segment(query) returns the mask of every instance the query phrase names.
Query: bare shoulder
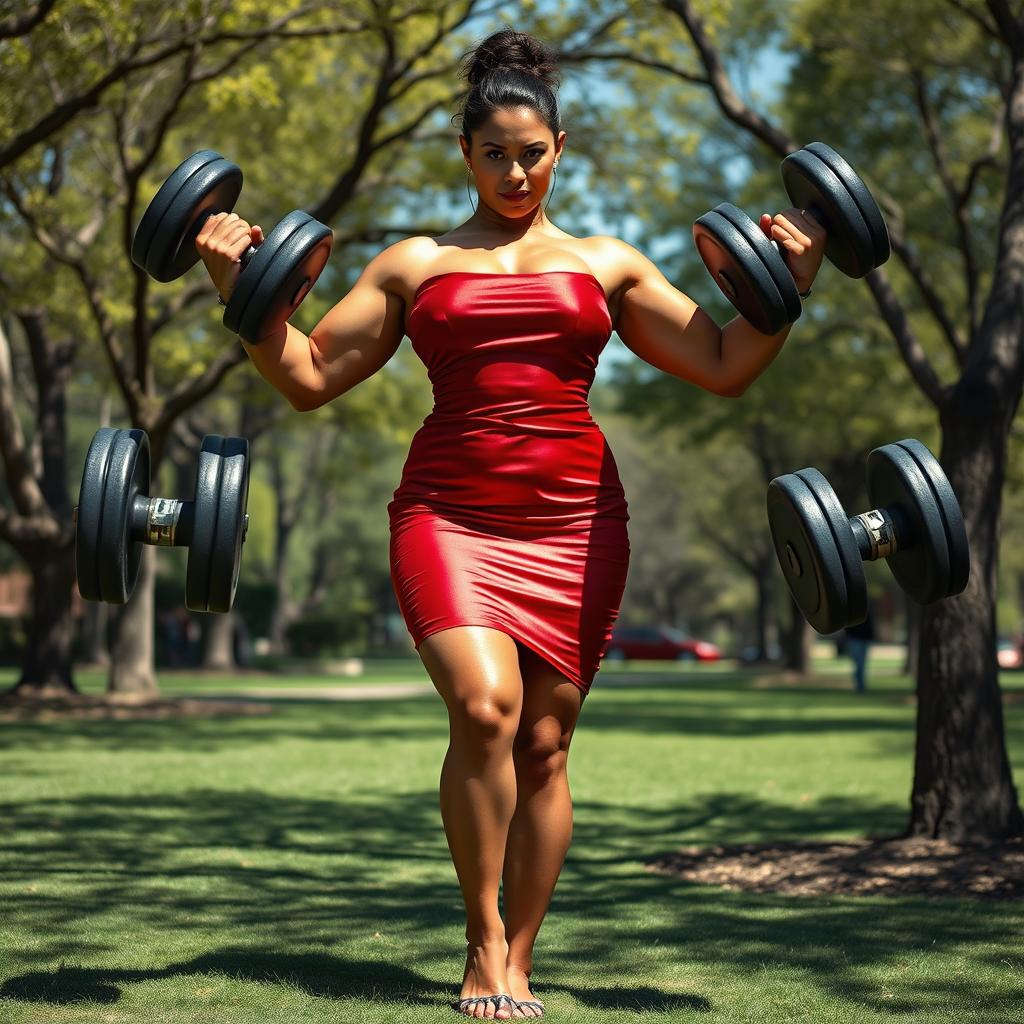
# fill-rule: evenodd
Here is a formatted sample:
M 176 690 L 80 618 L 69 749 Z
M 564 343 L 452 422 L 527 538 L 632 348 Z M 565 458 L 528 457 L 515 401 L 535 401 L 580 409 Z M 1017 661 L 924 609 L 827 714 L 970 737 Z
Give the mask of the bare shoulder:
M 600 260 L 607 274 L 607 279 L 615 283 L 615 290 L 620 294 L 646 278 L 654 276 L 662 277 L 661 272 L 653 262 L 636 248 L 623 240 L 613 236 L 601 235 L 586 240 L 592 245 L 596 259 Z
M 379 252 L 368 264 L 364 273 L 370 275 L 374 283 L 384 291 L 395 295 L 405 301 L 410 298 L 417 285 L 424 266 L 429 266 L 437 251 L 438 246 L 434 238 L 427 236 L 411 236 L 394 242 Z

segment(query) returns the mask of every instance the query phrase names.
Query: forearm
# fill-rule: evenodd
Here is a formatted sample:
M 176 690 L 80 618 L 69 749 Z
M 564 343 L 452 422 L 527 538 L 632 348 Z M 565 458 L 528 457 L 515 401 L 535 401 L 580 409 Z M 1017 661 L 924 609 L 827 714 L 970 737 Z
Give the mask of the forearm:
M 737 316 L 721 329 L 720 357 L 720 372 L 723 385 L 721 393 L 738 397 L 762 373 L 778 354 L 789 335 L 792 325 L 787 326 L 777 334 L 768 336 L 758 331 L 742 316 Z
M 315 407 L 314 397 L 320 390 L 321 373 L 314 360 L 314 352 L 308 336 L 287 323 L 278 330 L 267 336 L 257 344 L 251 344 L 239 339 L 259 373 L 298 410 L 303 411 Z

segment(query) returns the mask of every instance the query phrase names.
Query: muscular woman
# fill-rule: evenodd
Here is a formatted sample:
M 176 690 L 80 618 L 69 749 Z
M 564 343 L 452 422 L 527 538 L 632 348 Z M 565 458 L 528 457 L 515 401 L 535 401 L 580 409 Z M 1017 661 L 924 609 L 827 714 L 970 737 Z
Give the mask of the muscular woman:
M 576 237 L 552 223 L 543 204 L 566 146 L 556 100 L 557 68 L 549 46 L 506 28 L 480 43 L 462 65 L 470 86 L 462 111 L 461 152 L 479 199 L 470 218 L 439 237 L 409 237 L 372 258 L 349 293 L 324 316 L 308 337 L 290 324 L 246 350 L 259 372 L 299 410 L 312 410 L 346 393 L 386 365 L 406 334 L 428 369 L 435 405 L 414 439 L 389 511 L 392 576 L 398 602 L 423 663 L 447 708 L 451 735 L 440 778 L 440 810 L 466 910 L 467 962 L 456 1010 L 473 1018 L 541 1017 L 543 1006 L 530 989 L 534 947 L 572 836 L 572 807 L 567 772 L 569 744 L 618 613 L 628 567 L 627 506 L 611 451 L 586 404 L 598 359 L 613 330 L 641 360 L 721 396 L 738 397 L 778 354 L 790 329 L 768 338 L 739 316 L 721 328 L 637 250 L 612 236 Z M 240 254 L 263 240 L 262 231 L 230 213 L 208 219 L 196 245 L 225 301 L 238 278 Z M 824 230 L 798 209 L 761 217 L 761 229 L 783 247 L 800 292 L 809 288 L 823 259 Z

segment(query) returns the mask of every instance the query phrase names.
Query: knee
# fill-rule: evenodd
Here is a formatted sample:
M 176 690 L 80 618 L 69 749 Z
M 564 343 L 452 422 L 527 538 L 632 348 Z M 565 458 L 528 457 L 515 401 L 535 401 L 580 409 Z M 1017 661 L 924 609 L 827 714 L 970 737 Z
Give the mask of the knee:
M 494 695 L 478 695 L 466 698 L 449 707 L 449 717 L 452 736 L 457 736 L 470 740 L 474 746 L 510 745 L 515 735 L 518 722 L 519 707 L 510 701 Z
M 540 731 L 533 731 L 517 737 L 513 749 L 517 774 L 520 779 L 536 785 L 543 785 L 566 771 L 569 737 Z

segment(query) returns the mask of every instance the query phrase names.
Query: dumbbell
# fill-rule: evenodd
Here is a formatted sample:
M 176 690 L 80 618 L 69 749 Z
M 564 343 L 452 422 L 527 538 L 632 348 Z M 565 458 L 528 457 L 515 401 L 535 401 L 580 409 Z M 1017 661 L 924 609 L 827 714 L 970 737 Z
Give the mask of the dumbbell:
M 841 272 L 852 278 L 860 278 L 887 261 L 891 252 L 888 231 L 879 206 L 857 173 L 835 150 L 816 141 L 787 156 L 781 163 L 782 180 L 793 205 L 811 215 L 827 232 L 825 255 Z M 739 208 L 724 202 L 696 220 L 692 230 L 699 255 L 719 287 L 740 314 L 762 333 L 774 335 L 800 318 L 802 305 L 798 290 L 779 245 Z
M 249 444 L 245 438 L 208 435 L 202 441 L 197 461 L 194 500 L 182 501 L 150 496 L 150 448 L 148 436 L 143 430 L 102 427 L 94 435 L 85 460 L 78 505 L 74 510 L 76 525 L 76 559 L 79 591 L 84 599 L 124 605 L 135 590 L 143 545 L 188 547 L 185 606 L 194 611 L 227 612 L 231 608 L 238 581 L 242 546 L 248 526 L 247 503 L 249 473 Z
M 305 212 L 295 210 L 278 223 L 258 248 L 250 246 L 241 258 L 241 272 L 223 313 L 223 325 L 249 343 L 256 343 L 282 326 L 290 317 L 321 274 L 331 252 L 333 237 L 330 229 Z M 200 259 L 194 242 L 208 217 L 232 210 L 241 190 L 243 178 L 240 168 L 212 150 L 200 150 L 189 157 L 172 172 L 151 201 L 139 223 L 132 242 L 131 260 L 157 281 L 166 282 L 179 278 Z
M 767 510 L 773 543 L 790 592 L 805 618 L 820 634 L 829 634 L 867 618 L 867 590 L 863 562 L 885 558 L 898 584 L 917 604 L 929 604 L 963 592 L 970 576 L 970 555 L 962 513 L 954 492 L 936 458 L 919 440 L 906 439 L 874 449 L 867 457 L 867 489 L 873 510 L 848 518 L 831 486 L 819 471 L 810 467 L 772 479 L 768 487 Z

